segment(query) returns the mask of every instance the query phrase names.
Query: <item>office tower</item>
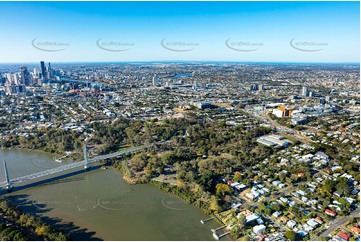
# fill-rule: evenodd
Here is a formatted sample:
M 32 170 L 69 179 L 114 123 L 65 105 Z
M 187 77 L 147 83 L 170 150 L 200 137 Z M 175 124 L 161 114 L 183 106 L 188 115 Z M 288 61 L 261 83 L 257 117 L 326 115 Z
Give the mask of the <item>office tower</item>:
M 259 84 L 258 86 L 258 90 L 261 91 L 265 90 L 264 89 L 264 85 L 263 84 Z
M 152 81 L 154 86 L 159 85 L 159 81 L 158 77 L 154 76 Z
M 48 79 L 52 78 L 52 71 L 50 61 L 48 64 L 47 74 L 48 74 L 47 78 L 48 76 Z
M 41 76 L 44 80 L 45 79 L 47 78 L 45 65 L 44 61 L 41 61 L 40 64 Z
M 10 79 L 8 79 L 5 84 L 5 91 L 7 94 L 11 94 L 12 83 Z
M 11 82 L 11 74 L 7 73 L 5 76 L 6 79 L 10 82 Z
M 25 94 L 26 92 L 26 86 L 24 85 L 17 85 L 16 87 L 15 85 L 15 89 L 14 93 L 21 94 Z
M 34 72 L 34 77 L 38 77 L 39 73 L 38 74 L 37 68 L 34 68 L 33 74 Z
M 256 84 L 252 84 L 250 87 L 251 92 L 252 91 L 254 91 L 258 90 L 258 86 Z
M 314 92 L 310 91 L 309 93 L 309 97 L 314 97 Z
M 20 83 L 19 82 L 19 78 L 17 73 L 11 75 L 11 79 L 12 83 L 16 84 L 14 85 L 19 85 Z
M 6 80 L 6 76 L 5 75 L 3 76 L 0 72 L 0 84 L 3 85 L 4 85 Z
M 302 91 L 301 95 L 304 96 L 308 96 L 309 94 L 308 86 L 304 86 L 302 87 Z
M 22 85 L 27 85 L 27 86 L 31 84 L 31 76 L 26 66 L 22 66 L 20 70 L 20 82 L 18 82 Z

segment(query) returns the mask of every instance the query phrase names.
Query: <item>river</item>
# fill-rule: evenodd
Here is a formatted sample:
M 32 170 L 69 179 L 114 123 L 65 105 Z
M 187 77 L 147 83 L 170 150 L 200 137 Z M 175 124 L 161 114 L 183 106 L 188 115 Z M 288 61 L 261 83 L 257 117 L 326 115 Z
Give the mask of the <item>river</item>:
M 165 192 L 149 184 L 135 185 L 129 185 L 123 180 L 120 172 L 111 168 L 106 170 L 94 169 L 87 172 L 79 171 L 74 175 L 65 177 L 36 185 L 30 184 L 21 188 L 14 186 L 14 192 L 7 194 L 8 198 L 16 203 L 27 212 L 41 216 L 51 224 L 55 224 L 66 231 L 71 231 L 75 240 L 214 240 L 210 229 L 219 227 L 219 224 L 213 220 L 201 225 L 200 220 L 208 217 L 198 208 L 188 204 L 180 198 Z M 51 154 L 35 151 L 9 149 L 0 149 L 0 159 L 7 161 L 10 178 L 13 178 L 62 165 L 55 162 Z M 1 165 L 0 174 L 0 181 L 4 180 L 4 172 Z M 228 240 L 228 236 L 221 239 Z

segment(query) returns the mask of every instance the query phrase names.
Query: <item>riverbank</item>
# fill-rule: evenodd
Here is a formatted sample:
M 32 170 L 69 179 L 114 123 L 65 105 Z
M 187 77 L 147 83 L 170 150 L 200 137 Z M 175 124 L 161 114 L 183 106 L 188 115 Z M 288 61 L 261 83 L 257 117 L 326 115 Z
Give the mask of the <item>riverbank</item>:
M 61 155 L 54 153 L 50 153 L 40 149 L 33 149 L 25 148 L 19 145 L 14 145 L 16 146 L 6 147 L 1 147 L 2 150 L 19 150 L 30 151 L 34 151 L 45 154 L 50 155 L 54 156 L 52 157 L 57 157 L 57 158 L 61 156 Z
M 177 185 L 170 184 L 168 183 L 151 180 L 150 183 L 151 184 L 164 191 L 168 192 L 177 196 L 183 199 L 189 204 L 197 207 L 201 209 L 206 214 L 212 218 L 214 219 L 212 220 L 219 224 L 220 227 L 224 227 L 225 231 L 231 232 L 226 228 L 227 225 L 216 215 L 218 214 L 210 213 L 210 212 L 208 208 L 206 209 L 203 205 L 203 207 L 199 206 L 199 202 L 198 205 L 196 202 L 197 200 L 194 193 L 188 189 L 178 187 Z M 228 237 L 232 240 L 234 240 L 230 234 L 228 234 Z M 219 235 L 215 236 L 215 235 L 213 237 L 217 237 L 217 239 Z
M 63 155 L 56 153 L 51 153 L 41 149 L 33 149 L 25 148 L 19 145 L 15 145 L 17 146 L 5 147 L 1 147 L 0 149 L 5 150 L 15 150 L 32 151 L 38 152 L 43 154 L 50 155 L 53 157 L 53 160 L 59 163 L 67 162 L 72 161 L 81 161 L 83 158 L 82 154 L 79 152 L 74 152 Z M 60 162 L 59 160 L 60 158 Z
M 184 184 L 182 186 L 178 186 L 178 184 L 174 184 L 160 181 L 155 179 L 144 179 L 144 176 L 139 177 L 135 176 L 139 173 L 135 173 L 128 167 L 126 159 L 122 161 L 119 161 L 113 164 L 113 168 L 114 168 L 121 172 L 123 176 L 123 180 L 129 184 L 144 184 L 144 183 L 153 185 L 159 189 L 171 194 L 175 195 L 180 198 L 190 205 L 200 208 L 205 214 L 213 218 L 214 222 L 215 222 L 219 225 L 218 228 L 226 226 L 213 210 L 210 209 L 213 205 L 205 201 L 203 201 L 199 198 L 195 192 Z M 219 234 L 213 232 L 213 237 L 218 239 Z M 226 228 L 224 228 L 225 234 L 230 231 Z M 232 236 L 230 234 L 226 235 L 232 240 L 233 240 Z
M 206 215 L 214 214 L 214 212 L 218 212 L 216 208 L 212 208 L 211 202 L 203 199 L 197 196 L 197 194 L 190 189 L 185 185 L 182 187 L 174 184 L 158 181 L 147 176 L 142 173 L 137 172 L 133 172 L 128 166 L 126 160 L 120 160 L 112 162 L 112 166 L 121 172 L 123 176 L 124 181 L 130 184 L 151 184 L 162 190 L 175 195 L 185 200 L 189 204 L 193 205 L 201 209 Z M 212 207 L 218 207 L 217 205 Z
M 42 221 L 40 217 L 37 217 L 24 212 L 14 204 L 13 204 L 6 199 L 8 198 L 0 197 L 0 223 L 1 229 L 0 238 L 3 240 L 42 240 L 63 241 L 70 240 L 70 236 L 62 232 L 55 229 L 49 225 Z

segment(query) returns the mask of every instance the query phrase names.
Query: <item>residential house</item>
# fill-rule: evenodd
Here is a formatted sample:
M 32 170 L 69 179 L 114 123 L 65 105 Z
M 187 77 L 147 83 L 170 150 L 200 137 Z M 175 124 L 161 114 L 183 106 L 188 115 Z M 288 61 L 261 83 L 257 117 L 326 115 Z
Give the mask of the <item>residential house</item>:
M 245 219 L 246 221 L 244 222 L 248 223 L 258 219 L 260 216 L 258 214 L 254 213 L 254 214 L 248 216 L 247 215 Z
M 323 220 L 319 217 L 317 217 L 316 216 L 315 221 L 321 225 L 323 224 Z
M 333 217 L 337 215 L 337 213 L 329 209 L 326 209 L 325 212 L 326 214 Z
M 340 232 L 338 235 L 338 237 L 345 241 L 348 241 L 349 237 L 350 239 L 350 234 L 344 233 L 345 232 Z
M 309 226 L 316 227 L 320 224 L 314 219 L 311 219 L 306 222 Z
M 288 226 L 286 227 L 292 228 L 297 224 L 294 220 L 289 220 L 286 225 Z
M 278 218 L 281 214 L 282 216 L 282 212 L 278 211 L 275 212 L 271 215 L 276 218 Z
M 253 227 L 253 231 L 256 235 L 257 234 L 264 232 L 266 230 L 266 226 L 262 224 L 263 225 L 258 225 Z
M 289 219 L 285 216 L 283 216 L 279 218 L 279 221 L 283 223 L 286 223 Z
M 355 225 L 351 227 L 350 230 L 355 233 L 358 234 L 360 234 L 360 228 L 356 225 Z

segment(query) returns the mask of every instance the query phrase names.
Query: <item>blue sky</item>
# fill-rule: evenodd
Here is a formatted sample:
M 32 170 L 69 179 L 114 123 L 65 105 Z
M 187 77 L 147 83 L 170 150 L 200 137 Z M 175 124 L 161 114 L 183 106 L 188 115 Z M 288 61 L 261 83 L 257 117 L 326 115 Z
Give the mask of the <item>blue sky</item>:
M 1 35 L 0 62 L 37 62 L 41 60 L 56 62 L 99 62 L 188 60 L 193 61 L 224 61 L 287 62 L 359 62 L 360 45 L 359 2 L 0 2 L 0 23 Z

